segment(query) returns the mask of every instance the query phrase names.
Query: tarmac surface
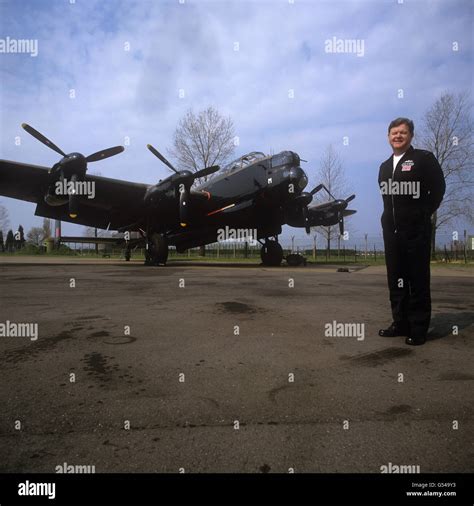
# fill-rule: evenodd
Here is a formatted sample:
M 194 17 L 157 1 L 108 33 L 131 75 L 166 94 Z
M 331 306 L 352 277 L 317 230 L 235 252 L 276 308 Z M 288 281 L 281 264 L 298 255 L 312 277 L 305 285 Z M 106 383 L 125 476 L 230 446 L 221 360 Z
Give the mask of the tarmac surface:
M 381 466 L 419 466 L 419 472 L 474 472 L 474 309 L 472 269 L 433 267 L 432 272 L 433 319 L 429 342 L 420 347 L 406 346 L 403 338 L 380 338 L 377 330 L 391 323 L 384 267 L 355 267 L 349 272 L 336 272 L 336 266 L 268 268 L 256 265 L 171 262 L 167 267 L 146 267 L 137 262 L 47 260 L 7 258 L 0 265 L 0 322 L 38 323 L 38 337 L 0 337 L 0 472 L 55 472 L 57 465 L 95 466 L 95 472 L 273 472 L 381 472 Z M 326 323 L 358 324 L 364 335 L 326 336 Z

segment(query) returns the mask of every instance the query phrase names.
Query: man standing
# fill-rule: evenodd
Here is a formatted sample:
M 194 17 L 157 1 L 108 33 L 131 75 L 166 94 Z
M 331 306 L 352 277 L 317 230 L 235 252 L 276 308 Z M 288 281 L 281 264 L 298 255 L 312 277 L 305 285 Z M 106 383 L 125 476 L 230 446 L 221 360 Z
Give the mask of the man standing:
M 431 316 L 430 275 L 431 217 L 441 203 L 445 190 L 445 182 L 442 170 L 434 155 L 428 151 L 412 148 L 411 143 L 414 133 L 414 123 L 407 118 L 397 118 L 390 123 L 388 130 L 388 140 L 393 150 L 393 155 L 381 164 L 378 179 L 383 201 L 384 210 L 381 218 L 384 242 L 388 284 L 393 320 L 392 324 L 387 328 L 379 331 L 379 335 L 385 337 L 406 336 L 406 345 L 421 345 L 425 343 Z

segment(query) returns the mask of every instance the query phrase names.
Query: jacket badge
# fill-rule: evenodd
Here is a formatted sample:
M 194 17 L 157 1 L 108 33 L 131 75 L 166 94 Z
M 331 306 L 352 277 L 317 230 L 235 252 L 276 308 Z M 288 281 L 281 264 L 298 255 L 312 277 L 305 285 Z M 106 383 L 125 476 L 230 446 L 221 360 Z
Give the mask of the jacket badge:
M 404 161 L 401 167 L 401 171 L 409 171 L 411 170 L 413 165 L 414 165 L 414 161 L 412 160 L 408 160 Z

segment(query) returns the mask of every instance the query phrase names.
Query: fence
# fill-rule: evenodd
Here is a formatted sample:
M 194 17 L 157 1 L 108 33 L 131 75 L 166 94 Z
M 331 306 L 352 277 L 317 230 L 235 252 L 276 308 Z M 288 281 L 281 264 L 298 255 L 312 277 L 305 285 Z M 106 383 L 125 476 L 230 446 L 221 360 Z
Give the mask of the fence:
M 340 246 L 332 244 L 329 251 L 322 241 L 314 245 L 293 243 L 293 245 L 283 242 L 284 255 L 294 252 L 301 254 L 311 261 L 322 262 L 340 262 L 344 263 L 363 262 L 385 262 L 385 253 L 380 241 L 371 243 L 368 237 L 366 242 L 359 244 L 355 243 L 351 245 L 342 240 Z M 203 248 L 198 247 L 190 249 L 183 253 L 178 253 L 172 245 L 169 251 L 169 258 L 187 260 L 200 259 L 238 261 L 260 261 L 260 244 L 254 245 L 242 242 L 234 243 L 216 243 L 207 245 Z M 464 243 L 459 241 L 453 241 L 448 244 L 438 244 L 436 251 L 436 259 L 445 262 L 459 261 L 474 262 L 474 251 L 466 247 Z M 123 248 L 106 246 L 98 248 L 98 256 L 116 258 L 124 258 L 124 252 Z M 83 256 L 97 256 L 94 246 L 81 244 L 71 244 L 71 253 Z M 133 258 L 144 258 L 145 248 L 136 248 L 132 253 Z
M 293 252 L 303 254 L 309 261 L 326 262 L 384 262 L 384 246 L 382 236 L 365 234 L 361 236 L 352 235 L 348 241 L 341 238 L 332 239 L 329 251 L 325 238 L 319 232 L 311 235 L 286 236 L 281 234 L 280 239 L 285 255 Z M 205 258 L 219 260 L 228 260 L 255 261 L 260 260 L 260 245 L 242 242 L 223 242 L 206 245 L 203 256 L 201 248 L 193 248 L 183 253 L 178 253 L 174 247 L 170 247 L 169 259 L 200 259 Z M 435 259 L 447 262 L 472 262 L 474 258 L 474 236 L 462 233 L 463 240 L 453 240 L 453 234 L 442 234 L 438 233 Z M 95 245 L 89 244 L 72 243 L 67 246 L 63 245 L 55 254 L 68 254 L 86 256 L 98 256 L 118 258 L 124 258 L 123 248 L 100 244 L 96 250 Z M 28 245 L 17 254 L 45 253 L 41 249 L 33 251 Z M 133 258 L 144 258 L 145 249 L 141 248 L 132 252 Z

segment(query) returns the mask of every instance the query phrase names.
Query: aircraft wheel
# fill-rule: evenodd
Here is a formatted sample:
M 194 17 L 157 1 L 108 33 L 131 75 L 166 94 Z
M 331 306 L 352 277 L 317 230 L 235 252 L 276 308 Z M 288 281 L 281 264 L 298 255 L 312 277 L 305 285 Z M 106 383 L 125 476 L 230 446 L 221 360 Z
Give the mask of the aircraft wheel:
M 263 265 L 272 266 L 278 266 L 281 264 L 283 257 L 283 250 L 281 246 L 278 242 L 274 241 L 266 241 L 266 243 L 262 246 L 261 251 L 261 257 Z
M 145 252 L 145 265 L 166 265 L 167 260 L 168 256 L 168 243 L 166 238 L 161 234 L 153 233 L 148 241 L 148 246 Z

